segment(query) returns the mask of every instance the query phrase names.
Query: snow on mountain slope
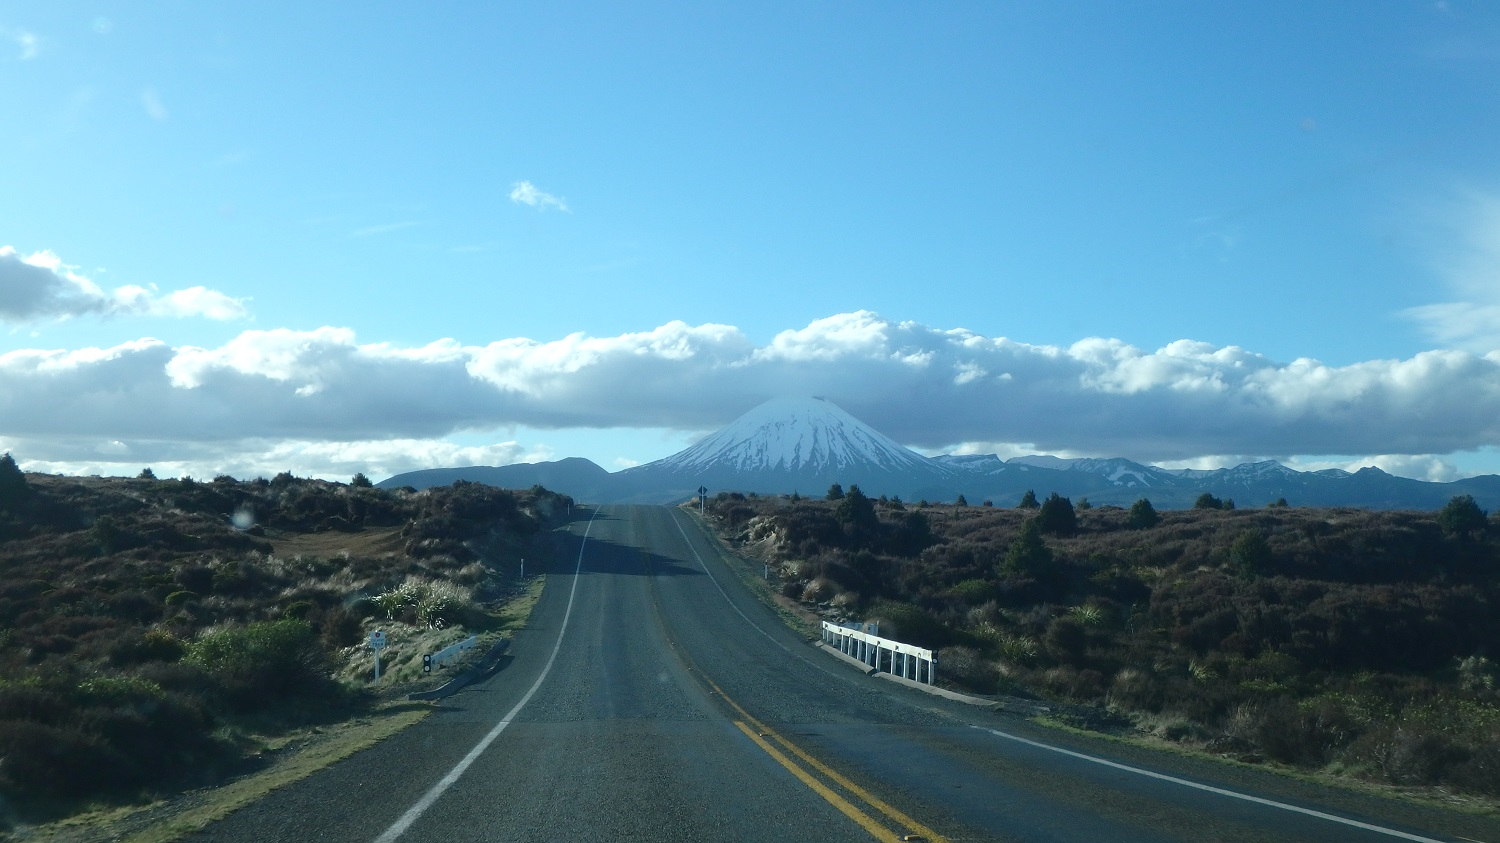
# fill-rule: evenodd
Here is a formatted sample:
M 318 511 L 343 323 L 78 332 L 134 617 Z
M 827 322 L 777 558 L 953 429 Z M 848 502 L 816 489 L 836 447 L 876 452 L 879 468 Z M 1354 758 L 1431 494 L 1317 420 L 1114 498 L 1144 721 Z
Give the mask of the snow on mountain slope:
M 1484 507 L 1500 507 L 1500 477 L 1471 478 L 1453 483 L 1436 483 L 1392 476 L 1371 466 L 1354 473 L 1333 469 L 1302 474 L 1270 460 L 1217 470 L 1168 470 L 1123 459 L 1068 459 L 1039 455 L 1001 460 L 995 454 L 925 457 L 904 447 L 823 399 L 787 398 L 768 401 L 693 446 L 664 459 L 611 474 L 589 461 L 572 459 L 542 464 L 421 470 L 382 480 L 381 487 L 445 485 L 461 479 L 513 488 L 540 484 L 587 501 L 619 503 L 674 503 L 693 497 L 699 489 L 767 494 L 819 494 L 835 482 L 847 487 L 857 485 L 871 497 L 889 495 L 915 501 L 953 501 L 961 494 L 971 501 L 1018 501 L 1027 490 L 1037 494 L 1051 493 L 1125 507 L 1147 494 L 1157 508 L 1189 508 L 1204 491 L 1254 505 L 1284 498 L 1294 506 L 1361 506 L 1388 509 L 1436 509 L 1457 494 L 1471 494 Z
M 1170 474 L 1159 468 L 1145 465 L 1121 458 L 1083 458 L 1067 459 L 1049 455 L 1031 455 L 1008 459 L 1006 464 L 1025 465 L 1047 468 L 1054 470 L 1084 472 L 1101 476 L 1114 485 L 1127 487 L 1160 485 L 1165 482 L 1171 482 Z
M 690 448 L 652 464 L 678 471 L 713 469 L 752 473 L 775 472 L 834 472 L 847 467 L 870 467 L 885 471 L 932 470 L 930 460 L 900 445 L 826 400 L 815 398 L 778 398 L 765 402 Z

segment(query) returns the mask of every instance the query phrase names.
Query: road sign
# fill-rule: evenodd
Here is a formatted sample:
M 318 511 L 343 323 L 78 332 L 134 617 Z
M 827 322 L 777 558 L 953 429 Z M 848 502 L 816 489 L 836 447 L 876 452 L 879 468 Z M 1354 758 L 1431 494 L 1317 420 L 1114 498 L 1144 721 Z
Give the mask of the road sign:
M 381 660 L 380 653 L 387 645 L 386 633 L 382 630 L 375 630 L 370 633 L 368 645 L 373 650 L 374 660 L 374 668 L 373 681 L 378 683 L 381 676 Z

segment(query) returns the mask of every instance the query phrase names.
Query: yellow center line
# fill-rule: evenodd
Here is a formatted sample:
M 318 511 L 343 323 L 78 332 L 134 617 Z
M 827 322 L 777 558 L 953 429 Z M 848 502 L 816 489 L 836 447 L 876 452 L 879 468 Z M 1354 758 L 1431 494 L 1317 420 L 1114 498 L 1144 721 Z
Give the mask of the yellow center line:
M 874 795 L 812 756 L 776 731 L 751 715 L 710 679 L 700 673 L 700 677 L 727 703 L 747 721 L 754 729 L 740 721 L 735 721 L 736 725 L 765 751 L 821 796 L 858 823 L 878 839 L 888 832 L 865 814 L 821 783 L 773 747 L 761 735 L 769 735 L 779 744 L 807 764 L 894 822 L 913 832 L 923 840 L 933 843 L 947 843 L 947 839 Z
M 737 720 L 733 723 L 764 751 L 807 786 L 877 839 L 896 839 L 889 830 L 801 768 L 793 762 L 742 721 Z

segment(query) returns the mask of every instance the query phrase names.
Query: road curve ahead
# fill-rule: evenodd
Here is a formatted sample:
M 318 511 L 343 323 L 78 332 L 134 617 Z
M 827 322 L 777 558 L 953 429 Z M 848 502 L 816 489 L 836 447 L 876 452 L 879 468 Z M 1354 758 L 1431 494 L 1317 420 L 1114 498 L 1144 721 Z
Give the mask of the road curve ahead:
M 269 843 L 273 841 L 727 841 L 1251 841 L 1500 841 L 1500 822 L 1299 783 L 1279 776 L 1062 734 L 865 675 L 794 635 L 742 587 L 722 561 L 718 546 L 691 513 L 667 507 L 610 506 L 590 511 L 567 528 L 570 558 L 554 563 L 543 598 L 512 648 L 512 660 L 490 680 L 448 699 L 423 723 L 207 828 L 197 839 Z

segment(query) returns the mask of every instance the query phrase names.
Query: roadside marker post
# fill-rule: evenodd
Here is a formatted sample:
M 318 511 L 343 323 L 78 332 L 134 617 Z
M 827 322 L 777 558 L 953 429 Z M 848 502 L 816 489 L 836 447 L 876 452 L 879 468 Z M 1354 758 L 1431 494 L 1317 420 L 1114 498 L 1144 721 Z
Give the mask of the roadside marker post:
M 387 644 L 386 633 L 382 630 L 375 630 L 370 633 L 368 645 L 372 650 L 374 654 L 374 671 L 373 682 L 378 683 L 381 676 L 381 651 L 386 648 Z

